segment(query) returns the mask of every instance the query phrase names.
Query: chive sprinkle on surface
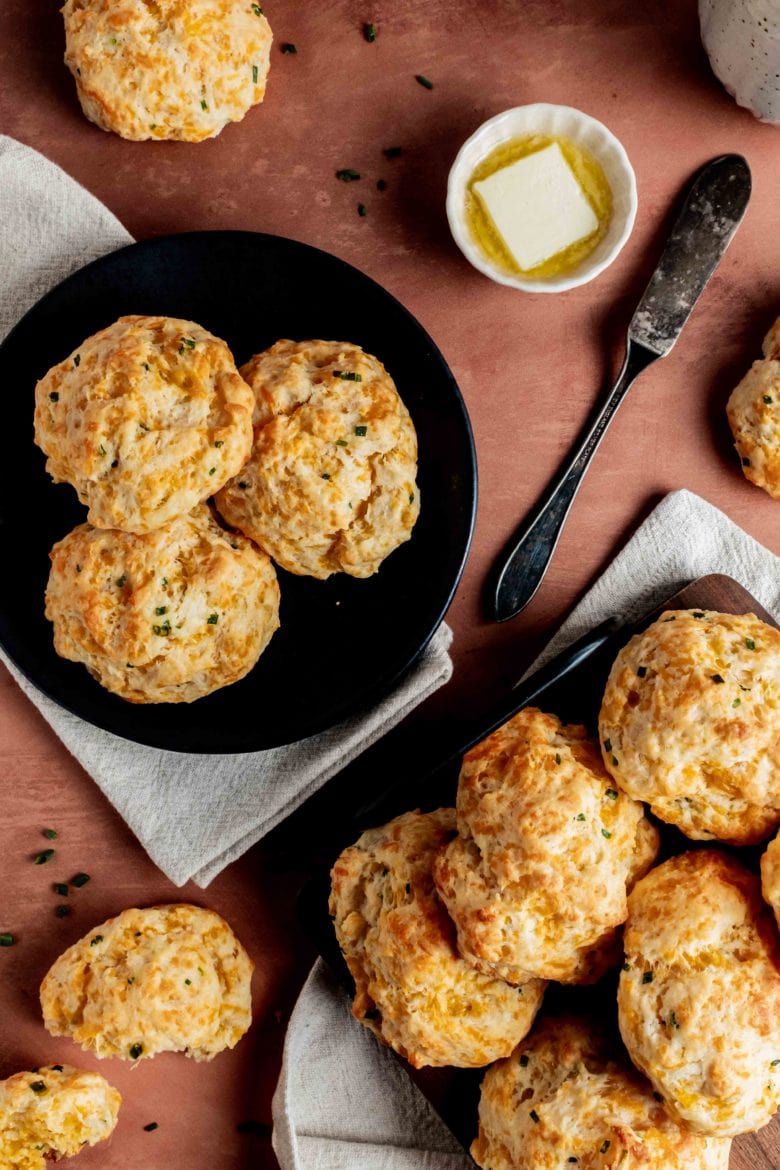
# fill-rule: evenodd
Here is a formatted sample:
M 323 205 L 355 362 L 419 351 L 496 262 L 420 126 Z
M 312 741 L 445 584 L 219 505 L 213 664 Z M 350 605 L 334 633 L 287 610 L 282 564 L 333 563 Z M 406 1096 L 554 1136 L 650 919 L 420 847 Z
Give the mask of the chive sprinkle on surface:
M 258 16 L 263 16 L 263 8 L 259 5 L 254 2 L 251 6 L 253 13 Z
M 335 172 L 335 177 L 342 182 L 351 182 L 360 180 L 361 176 L 360 172 L 352 168 L 341 168 Z
M 745 638 L 745 645 L 748 650 L 754 651 L 756 648 L 756 644 L 753 638 Z
M 89 875 L 85 873 L 77 873 L 71 880 L 71 885 L 76 888 L 81 888 L 91 880 Z
M 46 863 L 54 857 L 55 853 L 54 849 L 47 849 L 37 854 L 34 858 L 34 863 L 37 865 L 41 865 Z
M 535 1110 L 531 1110 L 529 1115 L 532 1120 L 535 1124 L 539 1122 L 539 1115 Z
M 3 932 L 0 935 L 0 947 L 10 947 L 15 945 L 15 938 L 11 933 Z
M 382 152 L 387 159 L 391 160 L 400 157 L 403 152 L 403 148 L 399 146 L 391 146 L 393 147 L 383 148 Z
M 376 187 L 378 191 L 383 192 L 387 189 L 387 181 L 381 178 L 377 180 Z
M 56 917 L 61 919 L 70 915 L 71 913 L 71 908 L 67 905 L 61 904 L 57 905 L 54 912 Z
M 67 884 L 63 883 L 54 883 L 53 888 L 55 893 L 60 896 L 64 897 L 68 896 L 69 890 Z
M 612 788 L 608 788 L 605 794 L 607 798 L 614 800 L 618 798 L 618 791 Z
M 428 90 L 433 90 L 434 86 L 433 82 L 430 79 L 423 75 L 415 75 L 415 80 L 424 88 Z
M 766 404 L 772 404 L 773 400 L 772 396 L 768 395 L 764 395 L 763 398 L 763 402 Z
M 643 973 L 642 982 L 644 984 L 648 984 L 653 982 L 654 976 L 653 971 L 647 971 Z
M 258 66 L 253 64 L 252 69 L 252 79 L 254 84 L 258 84 Z
M 103 936 L 100 934 L 96 934 L 90 941 L 90 946 L 95 946 L 99 944 L 99 943 L 103 941 Z
M 294 43 L 288 42 L 281 45 L 281 52 L 286 55 L 293 55 L 298 53 L 297 47 Z
M 142 1055 L 143 1051 L 143 1045 L 139 1043 L 135 1043 L 129 1047 L 129 1054 L 132 1060 L 136 1060 Z
M 46 1084 L 42 1081 L 35 1081 L 30 1084 L 30 1089 L 35 1093 L 41 1093 L 46 1091 Z
M 333 376 L 344 381 L 362 382 L 362 375 L 353 371 L 344 371 L 334 370 L 332 372 Z M 359 433 L 359 428 L 355 427 L 355 434 Z
M 367 425 L 357 425 L 354 429 L 354 433 L 356 436 L 363 437 L 367 434 Z
M 377 29 L 375 24 L 371 22 L 368 22 L 363 24 L 363 33 L 365 40 L 369 43 L 373 43 L 377 37 Z
M 207 624 L 214 625 L 218 623 L 219 618 L 217 613 L 211 613 L 208 617 Z
M 58 837 L 57 831 L 47 828 L 42 831 L 42 835 L 49 840 L 54 840 Z
M 49 396 L 51 401 L 55 403 L 59 401 L 59 392 L 51 392 Z
M 75 367 L 79 367 L 81 359 L 80 354 L 76 354 L 73 359 L 73 363 Z
M 208 110 L 208 105 L 205 99 L 201 99 L 201 100 L 200 104 L 203 111 Z
M 122 574 L 116 581 L 117 586 L 120 588 L 124 587 L 126 580 L 126 575 Z
M 605 828 L 602 827 L 601 831 L 602 835 L 603 836 L 608 839 L 611 838 L 612 834 L 610 831 Z
M 357 205 L 357 210 L 359 217 L 367 217 L 367 209 L 365 204 L 361 203 Z
M 611 1143 L 610 1140 L 605 1140 L 600 1148 L 600 1153 L 606 1153 L 609 1148 Z
M 158 1122 L 150 1122 L 143 1127 L 144 1131 L 148 1132 L 152 1132 L 158 1128 Z

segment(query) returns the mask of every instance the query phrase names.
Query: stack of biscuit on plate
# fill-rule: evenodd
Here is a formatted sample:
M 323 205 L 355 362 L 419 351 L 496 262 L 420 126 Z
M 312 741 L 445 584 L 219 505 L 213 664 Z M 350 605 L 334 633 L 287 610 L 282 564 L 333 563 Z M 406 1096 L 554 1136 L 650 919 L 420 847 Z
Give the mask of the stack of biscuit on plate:
M 338 940 L 356 985 L 355 1016 L 414 1065 L 490 1066 L 484 1076 L 473 1156 L 483 1170 L 552 1170 L 559 1167 L 727 1170 L 732 1137 L 765 1126 L 780 1105 L 780 938 L 773 911 L 780 912 L 780 837 L 768 844 L 759 875 L 749 868 L 750 859 L 715 847 L 755 845 L 780 826 L 780 631 L 752 616 L 681 610 L 666 612 L 620 651 L 610 672 L 599 716 L 599 741 L 539 710 L 526 708 L 464 757 L 454 809 L 409 813 L 366 833 L 337 859 L 332 872 L 331 911 Z M 545 1012 L 541 998 L 551 982 L 570 986 L 596 983 L 611 971 L 617 982 L 617 1027 L 602 995 L 598 1018 L 576 998 L 574 1010 Z M 679 830 L 659 833 L 648 813 Z M 524 1014 L 512 1007 L 511 992 L 526 1002 Z M 680 834 L 708 847 L 692 848 Z
M 58 655 L 84 664 L 103 687 L 136 703 L 190 702 L 244 677 L 257 662 L 279 625 L 280 590 L 272 560 L 289 572 L 322 579 L 339 571 L 361 579 L 377 572 L 384 559 L 410 536 L 419 512 L 416 432 L 394 383 L 380 361 L 352 343 L 280 341 L 238 370 L 227 344 L 191 320 L 128 315 L 90 337 L 42 378 L 36 388 L 35 433 L 54 481 L 70 483 L 88 509 L 88 520 L 55 545 L 45 605 Z M 205 503 L 211 496 L 226 523 Z

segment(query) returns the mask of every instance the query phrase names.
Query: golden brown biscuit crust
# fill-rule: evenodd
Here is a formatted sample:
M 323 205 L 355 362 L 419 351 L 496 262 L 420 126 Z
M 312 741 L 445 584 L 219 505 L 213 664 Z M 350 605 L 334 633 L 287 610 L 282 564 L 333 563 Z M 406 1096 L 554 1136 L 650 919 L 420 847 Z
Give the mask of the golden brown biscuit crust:
M 42 1170 L 56 1160 L 76 1155 L 86 1146 L 93 1146 L 107 1139 L 115 1128 L 121 1101 L 120 1094 L 97 1073 L 60 1065 L 39 1067 L 33 1072 L 20 1072 L 0 1082 L 0 1165 L 6 1170 Z
M 97 527 L 114 528 L 137 533 L 146 533 L 189 511 L 212 494 L 242 467 L 251 452 L 253 393 L 239 375 L 226 344 L 195 323 L 175 318 L 126 316 L 85 340 L 79 348 L 48 372 L 36 386 L 35 441 L 48 457 L 47 470 L 56 482 L 69 482 L 89 509 L 88 520 Z
M 433 813 L 411 812 L 362 835 L 356 844 L 343 851 L 333 868 L 330 906 L 337 936 L 356 986 L 353 1015 L 416 1067 L 431 1065 L 479 1067 L 508 1054 L 529 1029 L 540 1005 L 545 984 L 537 980 L 515 989 L 498 979 L 478 972 L 457 954 L 454 930 L 434 889 L 431 869 L 435 853 L 452 838 L 455 826 L 455 810 L 441 809 Z
M 662 1094 L 669 1111 L 692 1131 L 724 1137 L 755 1131 L 768 1122 L 780 1102 L 780 945 L 771 915 L 761 900 L 758 880 L 736 860 L 714 850 L 700 850 L 671 858 L 642 879 L 629 896 L 629 914 L 624 936 L 626 963 L 621 973 L 618 997 L 620 1030 L 632 1059 Z
M 252 962 L 227 923 L 214 912 L 184 903 L 141 909 L 129 909 L 95 928 L 56 959 L 39 989 L 45 1026 L 53 1036 L 66 1035 L 99 1058 L 112 1057 L 135 1061 L 166 1051 L 182 1052 L 197 1061 L 208 1061 L 226 1048 L 233 1048 L 251 1025 L 251 988 Z
M 718 839 L 739 845 L 753 843 L 769 835 L 780 821 L 780 632 L 750 614 L 742 616 L 700 611 L 669 611 L 627 644 L 614 661 L 603 698 L 599 722 L 604 763 L 617 784 L 634 798 L 647 801 L 658 818 L 678 826 L 689 838 Z
M 556 717 L 527 707 L 466 755 L 460 775 L 457 804 L 459 834 L 440 854 L 433 868 L 437 889 L 457 927 L 460 953 L 480 969 L 519 984 L 533 977 L 576 983 L 593 982 L 621 958 L 617 928 L 627 916 L 626 890 L 653 862 L 659 845 L 656 831 L 644 817 L 642 806 L 617 789 L 605 770 L 596 745 L 582 726 L 563 726 Z
M 509 1058 L 499 1062 L 486 1071 L 481 1090 L 479 1135 L 471 1148 L 472 1157 L 485 1170 L 554 1170 L 575 1165 L 583 1170 L 606 1170 L 609 1166 L 626 1170 L 728 1170 L 730 1141 L 693 1134 L 669 1117 L 648 1084 L 598 1030 L 584 1020 L 571 1017 L 553 1017 L 542 1020 Z
M 176 139 L 197 142 L 217 135 L 229 122 L 241 120 L 250 108 L 263 100 L 269 66 L 272 33 L 261 6 L 246 0 L 66 0 L 63 10 L 66 38 L 65 61 L 74 77 L 80 102 L 87 118 L 100 127 L 132 140 Z
M 132 702 L 191 702 L 244 677 L 255 664 L 279 625 L 279 587 L 271 561 L 247 539 L 220 528 L 206 504 L 144 537 L 80 525 L 53 547 L 45 614 L 54 625 L 54 646 L 60 656 L 82 663 L 104 687 Z
M 254 446 L 248 464 L 217 496 L 217 507 L 228 522 L 258 543 L 277 563 L 292 573 L 325 579 L 336 571 L 363 578 L 376 573 L 384 559 L 410 537 L 419 512 L 419 491 L 416 484 L 417 442 L 413 424 L 390 376 L 378 360 L 355 345 L 339 342 L 282 340 L 254 358 L 240 371 L 255 393 Z
M 727 405 L 727 416 L 744 475 L 750 482 L 763 489 L 775 499 L 780 499 L 780 360 L 765 360 L 755 361 L 749 371 L 732 392 Z

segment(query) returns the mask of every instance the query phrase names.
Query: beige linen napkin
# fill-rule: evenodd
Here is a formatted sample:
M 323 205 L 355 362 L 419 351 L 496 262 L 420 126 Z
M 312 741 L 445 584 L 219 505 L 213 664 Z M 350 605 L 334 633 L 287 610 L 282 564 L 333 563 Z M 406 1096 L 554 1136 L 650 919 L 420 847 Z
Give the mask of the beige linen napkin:
M 347 998 L 321 961 L 315 966 L 300 995 L 288 1028 L 282 1070 L 273 1103 L 274 1145 L 282 1170 L 466 1170 L 473 1165 L 408 1077 L 398 1061 L 352 1018 Z M 691 580 L 715 572 L 727 574 L 743 584 L 771 615 L 780 620 L 780 559 L 741 530 L 721 512 L 688 491 L 677 491 L 666 497 L 643 524 L 559 630 L 535 665 L 541 664 L 610 615 L 619 614 L 629 620 L 641 617 Z
M 154 862 L 178 886 L 192 879 L 204 887 L 224 868 L 293 811 L 332 776 L 396 724 L 451 677 L 450 630 L 443 624 L 418 662 L 399 687 L 376 708 L 325 733 L 276 750 L 221 757 L 167 752 L 137 745 L 91 726 L 46 698 L 0 655 L 16 681 L 129 825 Z M 85 263 L 133 241 L 115 217 L 96 199 L 40 154 L 6 137 L 0 136 L 0 339 L 48 289 Z

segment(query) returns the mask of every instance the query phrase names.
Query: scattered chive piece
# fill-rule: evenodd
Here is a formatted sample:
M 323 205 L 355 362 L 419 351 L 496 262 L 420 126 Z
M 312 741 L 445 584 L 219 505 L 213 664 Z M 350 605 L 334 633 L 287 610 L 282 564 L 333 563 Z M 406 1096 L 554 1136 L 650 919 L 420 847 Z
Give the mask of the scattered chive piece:
M 160 606 L 155 609 L 156 616 L 161 616 L 167 613 L 167 606 Z
M 204 972 L 202 968 L 200 967 L 197 968 L 199 976 L 204 976 Z
M 38 1081 L 30 1083 L 30 1088 L 33 1092 L 37 1093 L 41 1093 L 46 1091 L 46 1084 L 42 1081 Z
M 281 52 L 288 55 L 297 54 L 297 46 L 293 43 L 288 42 L 281 45 Z M 256 66 L 255 71 L 256 73 Z
M 53 886 L 54 892 L 63 897 L 67 897 L 69 892 L 67 884 L 63 883 L 55 883 Z
M 54 913 L 57 918 L 63 918 L 69 916 L 71 912 L 71 908 L 67 905 L 63 904 L 59 904 L 55 909 Z
M 743 466 L 750 466 L 750 459 L 747 457 L 742 457 L 741 461 Z
M 623 963 L 622 970 L 627 973 L 631 969 L 630 965 L 627 961 Z
M 773 400 L 773 398 L 769 395 L 764 395 L 763 398 L 763 402 L 766 404 L 772 404 Z
M 129 1054 L 132 1060 L 136 1060 L 142 1055 L 143 1051 L 143 1047 L 140 1043 L 136 1043 L 129 1047 Z
M 643 973 L 642 982 L 644 984 L 648 984 L 653 982 L 654 975 L 653 971 L 647 971 Z
M 144 1131 L 148 1132 L 152 1132 L 158 1128 L 158 1122 L 150 1122 L 143 1127 Z
M 676 620 L 676 616 L 672 616 L 665 619 L 664 620 L 665 624 Z
M 523 1053 L 519 1058 L 519 1062 L 522 1067 L 526 1067 L 529 1062 L 529 1058 L 528 1054 Z
M 90 941 L 90 946 L 94 946 L 100 943 L 103 939 L 102 935 L 98 934 L 93 937 Z
M 393 146 L 395 147 L 384 148 L 382 152 L 387 159 L 394 159 L 400 157 L 403 152 L 403 148 L 399 146 Z
M 82 568 L 80 564 L 77 564 L 76 567 L 76 572 L 79 573 L 82 571 Z
M 249 485 L 246 481 L 239 481 L 238 485 L 239 489 L 243 490 L 247 489 Z
M 555 756 L 555 761 L 556 765 L 560 765 L 561 763 L 561 755 L 557 752 Z
M 0 934 L 0 947 L 10 947 L 15 945 L 15 937 L 10 933 L 4 932 Z
M 213 468 L 209 469 L 209 473 L 208 473 L 210 476 L 215 474 L 216 469 L 215 467 L 211 467 Z
M 695 620 L 703 619 L 705 616 L 704 612 L 700 611 L 695 611 L 692 615 Z
M 585 814 L 581 812 L 577 815 L 576 820 L 581 822 L 586 820 L 586 818 Z
M 321 473 L 321 477 L 325 480 L 330 480 L 332 476 L 328 473 Z
M 55 851 L 52 849 L 47 849 L 35 855 L 34 862 L 37 865 L 41 865 L 47 863 L 55 855 Z
M 120 588 L 124 587 L 126 580 L 126 575 L 123 575 L 118 578 L 116 582 L 117 586 Z
M 387 188 L 387 184 L 386 180 L 380 178 L 376 184 L 377 190 L 381 192 L 385 191 Z
M 610 1140 L 605 1140 L 600 1148 L 600 1153 L 606 1153 L 609 1148 L 611 1143 Z
M 79 367 L 81 361 L 80 354 L 76 354 L 74 357 L 73 362 L 75 367 Z
M 675 1029 L 679 1029 L 679 1024 L 676 1015 L 675 1011 L 671 1011 L 669 1017 L 669 1025 Z
M 155 635 L 165 637 L 169 636 L 171 628 L 169 619 L 160 625 L 153 625 L 153 631 Z
M 711 676 L 712 681 L 718 684 L 725 684 L 725 679 L 719 673 Z
M 49 396 L 51 401 L 54 402 L 58 402 L 59 400 L 59 393 L 57 392 L 51 392 Z
M 359 425 L 354 427 L 354 433 L 356 436 L 363 437 L 367 434 L 367 425 Z
M 336 445 L 342 447 L 347 447 L 349 442 L 345 439 L 339 439 L 337 440 L 336 441 Z
M 118 39 L 115 37 L 111 37 L 109 42 L 113 45 L 115 45 L 118 43 Z
M 780 1059 L 776 1059 L 771 1062 L 770 1068 L 771 1067 L 777 1067 L 780 1063 Z
M 127 979 L 127 983 L 128 985 L 132 985 L 135 981 L 135 977 L 133 976 L 128 976 Z
M 415 494 L 410 492 L 409 497 L 409 504 L 413 504 L 415 500 Z
M 639 666 L 637 669 L 637 674 L 639 678 L 645 678 L 647 673 L 647 668 L 644 666 Z
M 433 82 L 424 75 L 415 75 L 415 80 L 423 87 L 429 90 L 433 90 L 434 86 Z
M 605 794 L 607 798 L 614 800 L 618 798 L 618 791 L 612 788 L 608 788 Z
M 201 105 L 202 110 L 208 110 L 208 105 L 205 99 L 201 99 L 200 105 Z
M 535 1110 L 531 1110 L 529 1116 L 535 1123 L 539 1123 L 539 1115 Z
M 377 29 L 375 24 L 371 22 L 363 24 L 363 34 L 365 39 L 368 43 L 372 43 L 376 40 L 377 34 Z
M 81 888 L 91 880 L 89 875 L 83 872 L 75 875 L 71 880 L 71 885 L 76 888 Z
M 606 752 L 610 753 L 612 750 L 612 746 L 611 739 L 608 738 L 603 741 L 603 745 Z
M 102 443 L 99 448 L 99 451 L 102 456 L 106 456 L 107 453 Z
M 367 217 L 367 209 L 365 204 L 361 203 L 357 207 L 358 215 L 361 217 Z
M 155 123 L 151 123 L 149 128 L 153 130 L 157 128 L 157 124 Z
M 602 835 L 603 836 L 608 839 L 612 837 L 612 833 L 605 828 L 602 827 L 601 831 Z
M 341 371 L 333 370 L 333 376 L 345 381 L 362 382 L 362 375 L 352 371 Z M 356 428 L 356 433 L 358 433 L 358 428 Z
M 351 182 L 359 180 L 361 176 L 359 172 L 352 168 L 343 168 L 335 171 L 335 177 L 342 182 Z
M 58 1064 L 50 1066 L 52 1071 L 56 1071 L 60 1072 L 64 1071 L 63 1066 Z
M 221 448 L 224 444 L 224 440 L 216 440 L 213 445 L 217 448 Z
M 192 984 L 192 980 L 189 978 L 185 978 L 184 982 L 186 986 L 190 986 Z
M 207 624 L 214 625 L 218 623 L 219 618 L 217 613 L 211 613 L 208 617 Z
M 43 829 L 43 835 L 46 839 L 51 840 L 55 840 L 58 835 L 56 831 L 52 829 Z
M 253 3 L 251 6 L 253 13 L 258 16 L 262 16 L 264 11 L 260 5 Z
M 745 638 L 745 645 L 748 650 L 754 651 L 756 648 L 756 644 L 753 638 Z
M 735 708 L 741 705 L 741 700 L 738 696 L 732 703 L 732 708 Z

